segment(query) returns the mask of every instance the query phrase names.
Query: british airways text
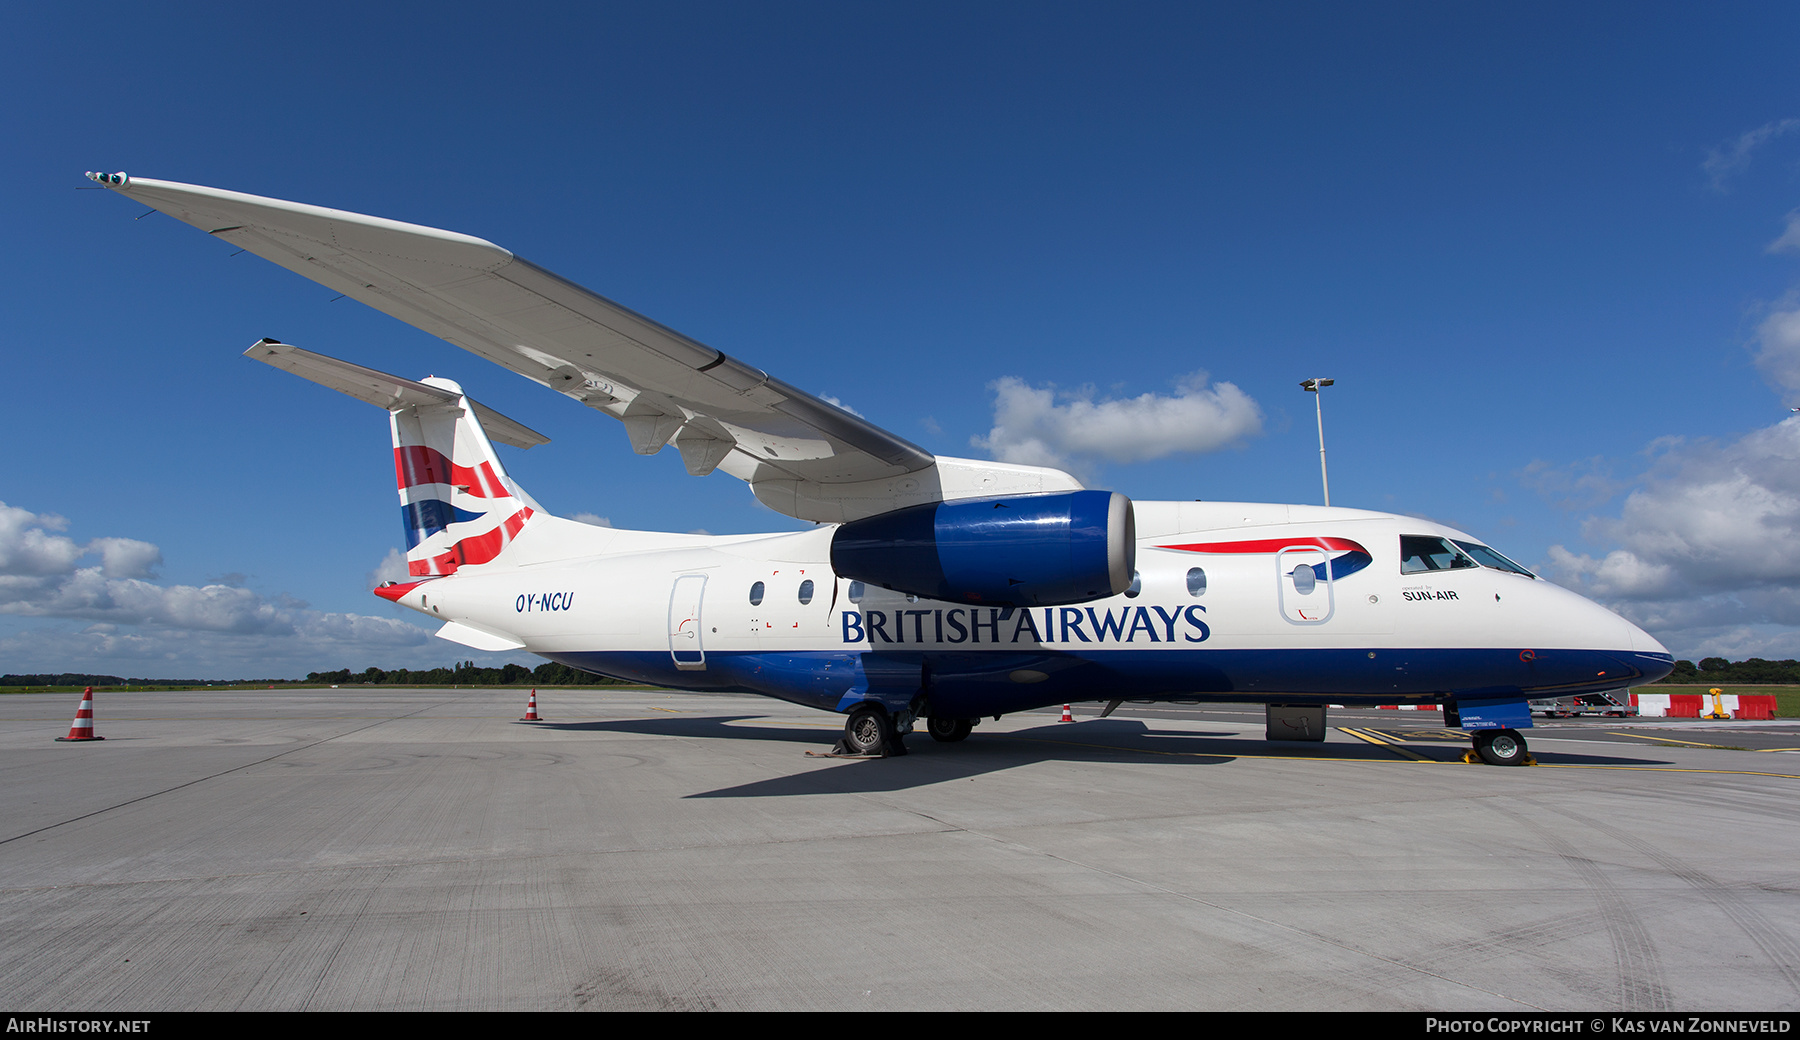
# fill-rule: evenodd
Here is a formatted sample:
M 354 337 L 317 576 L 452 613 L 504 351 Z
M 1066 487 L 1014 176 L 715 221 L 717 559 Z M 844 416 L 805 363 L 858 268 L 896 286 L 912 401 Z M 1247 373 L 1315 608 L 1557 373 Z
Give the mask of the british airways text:
M 897 644 L 1016 644 L 1022 642 L 1033 645 L 1083 643 L 1201 643 L 1210 637 L 1210 628 L 1202 616 L 1206 607 L 1196 604 L 1170 609 L 1153 605 L 1100 610 L 1090 607 L 909 609 L 842 611 L 842 634 L 844 643 Z

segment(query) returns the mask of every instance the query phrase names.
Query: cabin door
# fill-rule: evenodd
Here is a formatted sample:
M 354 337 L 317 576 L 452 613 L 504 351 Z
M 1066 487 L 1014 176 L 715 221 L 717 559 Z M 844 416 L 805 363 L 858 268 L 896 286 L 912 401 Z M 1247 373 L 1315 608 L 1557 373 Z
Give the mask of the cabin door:
M 706 575 L 682 575 L 676 579 L 672 591 L 668 616 L 669 646 L 676 668 L 683 670 L 702 670 L 706 668 L 702 634 L 701 611 Z
M 1290 623 L 1302 625 L 1321 625 L 1331 618 L 1334 608 L 1331 570 L 1326 551 L 1315 547 L 1294 546 L 1283 550 L 1277 556 L 1277 576 L 1279 601 L 1282 615 Z

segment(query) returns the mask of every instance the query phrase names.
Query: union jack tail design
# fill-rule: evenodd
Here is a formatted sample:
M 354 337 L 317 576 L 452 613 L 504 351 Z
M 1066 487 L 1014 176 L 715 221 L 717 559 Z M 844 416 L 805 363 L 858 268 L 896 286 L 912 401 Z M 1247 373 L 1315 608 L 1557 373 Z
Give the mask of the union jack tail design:
M 389 411 L 409 575 L 416 577 L 449 575 L 464 567 L 486 564 L 498 558 L 542 509 L 506 473 L 475 414 L 475 408 L 454 381 L 432 377 L 420 382 L 456 395 L 455 401 L 416 404 Z
M 549 441 L 545 436 L 468 398 L 457 383 L 443 378 L 406 379 L 265 338 L 252 346 L 244 355 L 385 409 L 389 414 L 409 573 L 416 578 L 441 576 L 497 560 L 537 516 L 540 523 L 549 519 L 535 501 L 508 477 L 488 438 L 523 449 Z M 392 600 L 402 593 L 390 594 L 391 584 L 377 593 Z

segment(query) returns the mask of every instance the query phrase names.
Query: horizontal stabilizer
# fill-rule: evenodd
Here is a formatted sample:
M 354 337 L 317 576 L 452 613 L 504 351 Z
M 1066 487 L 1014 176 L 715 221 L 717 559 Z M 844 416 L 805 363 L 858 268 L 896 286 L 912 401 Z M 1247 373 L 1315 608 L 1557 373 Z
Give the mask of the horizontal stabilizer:
M 513 637 L 491 632 L 458 622 L 448 622 L 434 634 L 439 637 L 474 649 L 486 651 L 505 651 L 525 648 L 526 644 Z
M 388 374 L 264 338 L 247 350 L 245 355 L 390 411 L 401 407 L 456 403 L 459 395 L 448 390 Z M 547 443 L 549 438 L 474 401 L 469 400 L 490 440 L 525 449 Z

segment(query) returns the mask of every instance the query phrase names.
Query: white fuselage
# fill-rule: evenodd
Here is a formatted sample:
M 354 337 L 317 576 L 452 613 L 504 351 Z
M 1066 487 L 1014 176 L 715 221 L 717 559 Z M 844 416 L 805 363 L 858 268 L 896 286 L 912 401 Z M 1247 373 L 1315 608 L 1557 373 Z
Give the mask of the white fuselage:
M 1668 653 L 1653 638 L 1612 612 L 1544 580 L 1483 565 L 1402 573 L 1402 536 L 1474 541 L 1464 534 L 1424 520 L 1352 509 L 1242 503 L 1137 502 L 1137 583 L 1124 594 L 1075 605 L 999 608 L 910 597 L 835 575 L 829 562 L 833 527 L 787 534 L 716 537 L 663 535 L 592 528 L 548 517 L 537 539 L 521 535 L 509 565 L 419 583 L 397 602 L 574 666 L 622 677 L 696 689 L 743 689 L 828 708 L 918 681 L 938 713 L 991 714 L 1068 700 L 1125 697 L 1359 702 L 1436 701 L 1471 692 L 1530 694 L 1616 688 L 1653 679 L 1667 671 Z M 898 670 L 891 677 L 864 666 L 871 657 Z

